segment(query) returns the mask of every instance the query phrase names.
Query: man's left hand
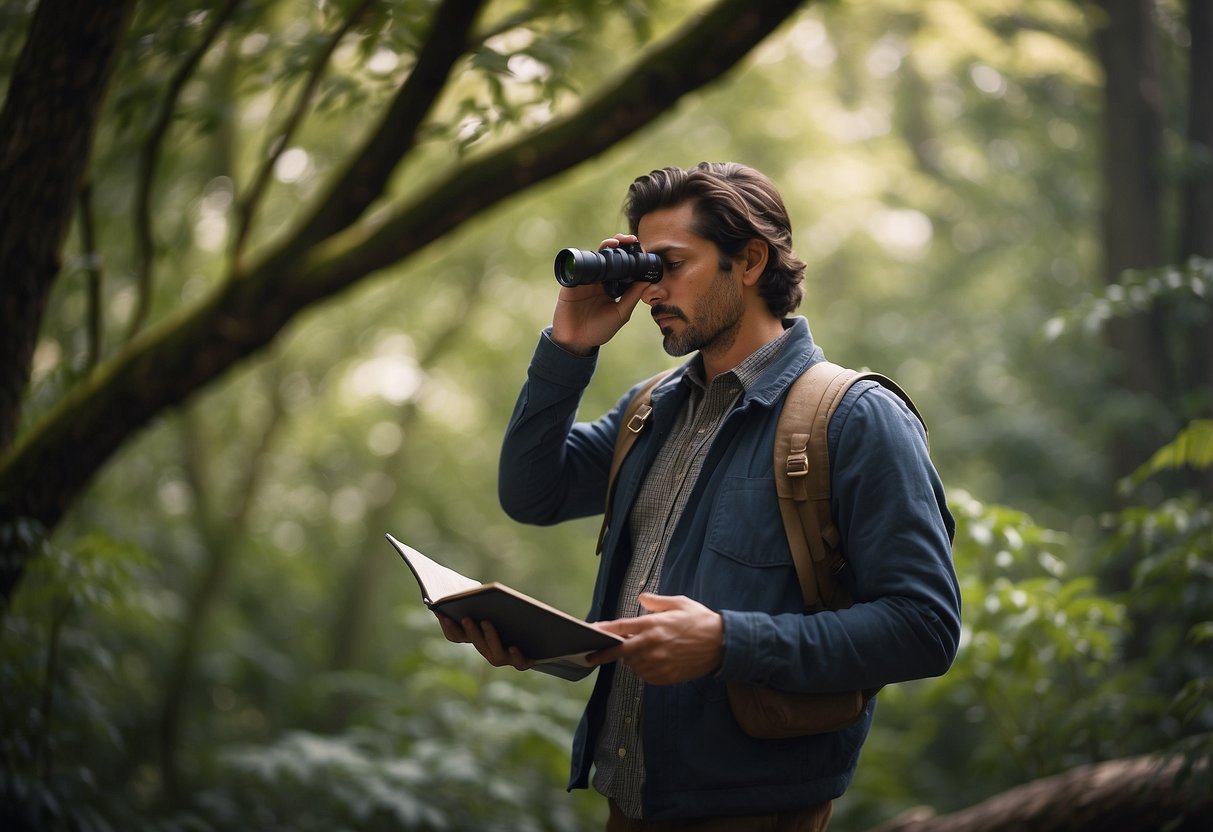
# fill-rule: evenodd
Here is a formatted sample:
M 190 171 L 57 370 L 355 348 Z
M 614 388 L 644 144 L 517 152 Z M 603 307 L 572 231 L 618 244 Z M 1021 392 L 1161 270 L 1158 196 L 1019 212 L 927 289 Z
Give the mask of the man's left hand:
M 723 619 L 720 614 L 685 596 L 664 596 L 642 592 L 638 601 L 649 614 L 596 623 L 598 628 L 625 638 L 624 644 L 590 655 L 590 660 L 599 665 L 618 660 L 623 662 L 644 681 L 653 684 L 674 684 L 705 676 L 720 667 L 723 656 Z

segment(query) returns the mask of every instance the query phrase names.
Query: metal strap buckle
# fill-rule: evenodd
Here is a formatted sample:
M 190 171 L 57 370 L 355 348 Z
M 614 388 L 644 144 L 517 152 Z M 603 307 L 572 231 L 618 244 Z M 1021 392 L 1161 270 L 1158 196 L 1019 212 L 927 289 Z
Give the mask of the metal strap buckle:
M 638 434 L 643 428 L 652 411 L 652 407 L 646 404 L 639 407 L 637 411 L 631 418 L 626 427 L 630 432 Z
M 786 470 L 787 476 L 792 477 L 803 477 L 808 474 L 809 466 L 807 454 L 803 452 L 789 454 L 787 459 Z

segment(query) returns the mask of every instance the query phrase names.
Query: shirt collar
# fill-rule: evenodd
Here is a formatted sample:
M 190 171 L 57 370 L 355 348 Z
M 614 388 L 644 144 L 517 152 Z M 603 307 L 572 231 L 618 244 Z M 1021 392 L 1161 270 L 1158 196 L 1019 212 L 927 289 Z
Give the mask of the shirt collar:
M 777 338 L 761 346 L 730 371 L 720 374 L 719 378 L 732 376 L 740 386 L 743 391 L 747 389 L 768 370 L 783 347 L 789 341 L 793 330 L 789 327 Z M 685 377 L 701 389 L 706 389 L 702 355 L 698 353 L 688 363 Z

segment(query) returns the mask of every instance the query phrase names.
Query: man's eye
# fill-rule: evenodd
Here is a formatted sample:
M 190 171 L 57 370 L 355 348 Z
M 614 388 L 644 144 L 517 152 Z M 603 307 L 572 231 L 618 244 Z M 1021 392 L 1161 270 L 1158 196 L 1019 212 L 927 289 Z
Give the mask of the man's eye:
M 668 271 L 676 271 L 682 266 L 685 261 L 666 261 L 664 264 L 664 268 Z

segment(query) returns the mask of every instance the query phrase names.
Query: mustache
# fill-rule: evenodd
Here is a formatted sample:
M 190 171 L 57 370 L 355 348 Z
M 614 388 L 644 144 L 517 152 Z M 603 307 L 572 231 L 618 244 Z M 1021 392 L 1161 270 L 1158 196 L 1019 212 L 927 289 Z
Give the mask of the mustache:
M 661 316 L 672 316 L 686 321 L 687 319 L 685 315 L 680 308 L 670 305 L 659 305 L 651 308 L 650 314 L 654 318 Z

